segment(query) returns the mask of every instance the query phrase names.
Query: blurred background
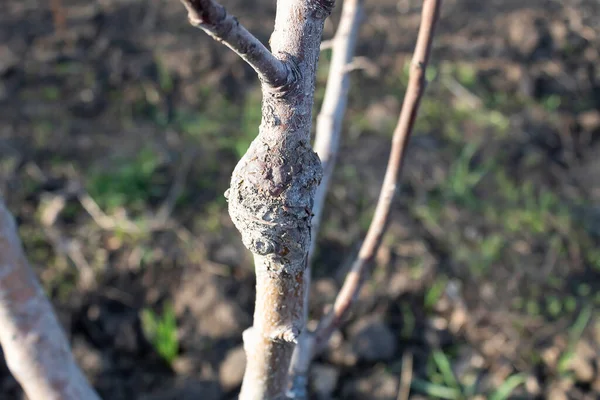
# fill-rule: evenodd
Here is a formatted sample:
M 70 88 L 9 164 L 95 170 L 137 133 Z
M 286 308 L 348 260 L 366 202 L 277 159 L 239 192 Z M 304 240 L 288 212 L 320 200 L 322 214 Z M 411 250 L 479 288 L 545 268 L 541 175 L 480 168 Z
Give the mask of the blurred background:
M 0 4 L 0 188 L 17 220 L 28 256 L 70 336 L 76 358 L 104 399 L 235 399 L 245 366 L 240 334 L 251 324 L 254 294 L 252 262 L 228 216 L 224 195 L 234 166 L 256 134 L 260 120 L 260 91 L 254 72 L 232 52 L 189 25 L 183 7 L 177 0 L 50 0 L 3 0 Z M 600 399 L 600 320 L 595 313 L 600 303 L 600 7 L 598 0 L 547 1 L 446 0 L 435 42 L 426 93 L 410 146 L 392 221 L 372 274 L 348 323 L 334 337 L 329 350 L 314 363 L 311 385 L 314 399 L 406 399 L 404 382 L 413 382 L 410 399 Z M 329 196 L 315 264 L 310 313 L 317 318 L 334 298 L 369 223 L 382 179 L 392 134 L 407 81 L 407 70 L 420 18 L 420 0 L 366 0 L 366 19 L 362 26 L 340 157 Z M 230 11 L 266 44 L 272 29 L 276 1 L 223 1 Z M 21 399 L 21 391 L 4 364 L 0 365 L 0 399 Z M 316 112 L 322 99 L 331 50 L 323 50 L 319 67 Z M 339 21 L 341 0 L 326 25 L 325 39 L 331 38 Z

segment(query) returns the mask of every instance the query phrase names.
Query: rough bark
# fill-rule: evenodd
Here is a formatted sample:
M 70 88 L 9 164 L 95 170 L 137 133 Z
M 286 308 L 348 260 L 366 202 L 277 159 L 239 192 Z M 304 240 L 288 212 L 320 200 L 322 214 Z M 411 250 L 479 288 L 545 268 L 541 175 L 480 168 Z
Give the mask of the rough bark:
M 31 400 L 99 400 L 98 396 L 88 384 L 84 375 L 74 361 L 67 339 L 55 315 L 52 307 L 45 295 L 24 254 L 13 219 L 0 197 L 0 341 L 8 367 Z
M 333 1 L 317 0 L 278 0 L 274 33 L 270 41 L 274 56 L 286 65 L 291 74 L 283 86 L 275 86 L 263 80 L 262 120 L 258 135 L 233 172 L 230 188 L 227 193 L 231 218 L 241 234 L 244 245 L 254 254 L 257 284 L 254 324 L 243 336 L 247 353 L 247 368 L 240 396 L 242 400 L 275 399 L 284 398 L 287 373 L 295 343 L 305 323 L 303 316 L 303 275 L 306 268 L 311 237 L 311 223 L 314 194 L 321 179 L 322 171 L 319 159 L 310 144 L 311 120 L 314 95 L 315 76 L 324 21 L 333 8 Z

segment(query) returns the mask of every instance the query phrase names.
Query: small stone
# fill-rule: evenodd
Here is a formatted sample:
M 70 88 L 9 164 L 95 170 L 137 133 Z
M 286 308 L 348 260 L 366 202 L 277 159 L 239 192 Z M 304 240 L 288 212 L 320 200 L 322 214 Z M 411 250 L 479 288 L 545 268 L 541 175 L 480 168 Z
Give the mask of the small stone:
M 578 123 L 584 131 L 589 132 L 593 132 L 600 129 L 600 113 L 596 110 L 591 110 L 582 113 L 578 115 L 577 120 Z
M 550 400 L 568 400 L 568 397 L 564 391 L 559 387 L 555 385 L 554 385 L 549 389 L 547 399 Z
M 521 13 L 510 19 L 508 30 L 508 37 L 510 44 L 520 52 L 524 56 L 530 56 L 537 48 L 541 40 L 541 36 L 537 26 L 532 20 L 532 16 L 526 13 Z
M 344 386 L 341 398 L 349 400 L 359 399 L 382 400 L 396 400 L 399 382 L 398 376 L 389 372 L 384 369 L 377 368 L 367 375 L 353 381 L 347 382 Z
M 0 76 L 2 76 L 9 72 L 12 69 L 18 65 L 19 59 L 13 51 L 6 45 L 2 45 L 0 48 Z
M 338 369 L 332 366 L 323 364 L 314 364 L 311 369 L 310 377 L 312 389 L 318 398 L 322 400 L 331 399 L 333 393 L 337 386 L 340 373 Z
M 549 347 L 541 352 L 541 357 L 545 364 L 552 369 L 554 369 L 558 361 L 560 355 L 560 351 L 558 348 L 554 347 Z
M 366 318 L 360 320 L 350 327 L 350 341 L 360 360 L 369 361 L 382 361 L 391 359 L 396 351 L 396 337 L 387 325 L 383 321 L 378 318 Z
M 592 382 L 595 376 L 594 368 L 591 362 L 581 357 L 575 356 L 571 361 L 570 369 L 575 373 L 575 377 L 578 382 L 587 383 Z
M 569 369 L 573 371 L 578 382 L 589 383 L 593 381 L 596 375 L 593 363 L 596 354 L 594 350 L 586 340 L 580 340 L 577 344 L 574 355 L 570 361 L 569 365 Z
M 553 42 L 557 48 L 561 49 L 565 47 L 568 43 L 568 37 L 569 31 L 567 26 L 564 22 L 559 20 L 554 20 L 550 25 L 550 32 Z
M 526 378 L 525 384 L 525 388 L 528 393 L 535 396 L 539 395 L 541 392 L 541 387 L 539 381 L 536 376 L 530 375 Z
M 194 373 L 197 369 L 197 365 L 195 358 L 188 356 L 179 356 L 173 362 L 171 366 L 175 372 L 179 375 L 190 375 Z
M 220 383 L 224 389 L 228 391 L 236 389 L 241 385 L 246 367 L 246 357 L 243 346 L 238 346 L 228 352 L 220 367 L 219 374 Z
M 77 362 L 86 373 L 92 376 L 102 371 L 104 367 L 103 363 L 102 354 L 85 340 L 76 336 L 71 345 L 73 354 Z
M 348 367 L 352 367 L 356 365 L 358 357 L 352 345 L 344 340 L 342 333 L 338 329 L 332 333 L 332 335 L 328 343 L 327 360 L 333 364 Z

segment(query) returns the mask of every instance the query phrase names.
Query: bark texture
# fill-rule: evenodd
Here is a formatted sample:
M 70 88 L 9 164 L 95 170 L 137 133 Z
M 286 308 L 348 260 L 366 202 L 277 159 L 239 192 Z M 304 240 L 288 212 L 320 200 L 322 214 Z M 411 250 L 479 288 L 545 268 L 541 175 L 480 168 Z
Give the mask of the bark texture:
M 284 85 L 277 86 L 263 80 L 262 120 L 258 135 L 233 172 L 230 188 L 227 193 L 230 216 L 242 236 L 243 243 L 254 255 L 257 281 L 254 325 L 243 335 L 248 362 L 240 399 L 249 400 L 284 398 L 288 368 L 297 338 L 304 326 L 303 308 L 304 276 L 311 239 L 311 219 L 315 192 L 322 175 L 322 168 L 318 157 L 310 145 L 311 122 L 316 70 L 324 21 L 333 8 L 333 1 L 319 0 L 278 0 L 274 33 L 270 41 L 274 56 L 285 64 L 290 73 Z
M 66 337 L 55 315 L 52 307 L 25 257 L 13 218 L 0 198 L 0 341 L 9 369 L 31 400 L 99 400 L 98 396 L 87 382 L 85 377 L 75 362 Z

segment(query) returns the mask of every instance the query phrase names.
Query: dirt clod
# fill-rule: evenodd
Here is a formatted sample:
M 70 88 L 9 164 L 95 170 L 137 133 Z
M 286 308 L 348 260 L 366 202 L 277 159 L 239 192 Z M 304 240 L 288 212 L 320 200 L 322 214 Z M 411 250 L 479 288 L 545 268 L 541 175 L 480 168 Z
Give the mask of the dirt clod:
M 219 373 L 219 377 L 222 387 L 227 391 L 236 389 L 241 385 L 246 365 L 246 357 L 243 346 L 238 346 L 228 352 L 220 367 Z
M 334 367 L 329 365 L 316 363 L 311 367 L 310 380 L 312 389 L 319 400 L 326 400 L 331 399 L 333 393 L 337 386 L 340 374 L 340 371 Z
M 358 321 L 349 328 L 350 336 L 350 341 L 354 350 L 355 350 L 359 360 L 370 361 L 370 362 L 388 360 L 393 357 L 396 350 L 396 337 L 387 325 L 383 321 L 378 318 L 366 318 Z

